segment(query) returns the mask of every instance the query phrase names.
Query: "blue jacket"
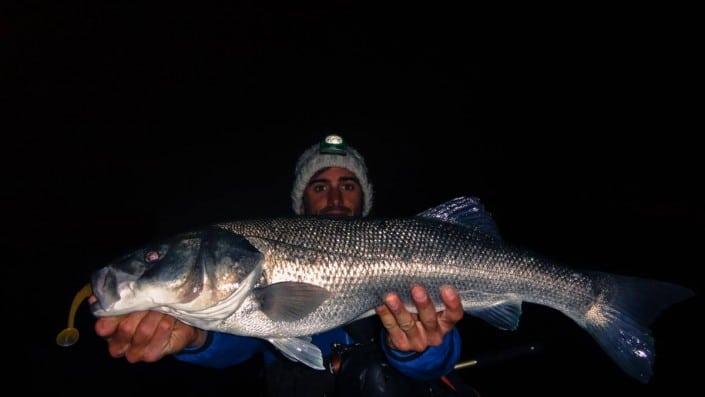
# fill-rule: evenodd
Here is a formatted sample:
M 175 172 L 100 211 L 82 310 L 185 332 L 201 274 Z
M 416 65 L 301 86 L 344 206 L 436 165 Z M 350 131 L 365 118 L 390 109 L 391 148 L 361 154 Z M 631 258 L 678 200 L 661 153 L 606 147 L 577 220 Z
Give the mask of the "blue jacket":
M 206 343 L 199 350 L 186 350 L 174 356 L 182 361 L 215 368 L 224 368 L 245 362 L 256 354 L 263 353 L 265 365 L 279 359 L 284 359 L 269 342 L 261 339 L 216 332 L 210 332 Z M 458 331 L 454 329 L 445 336 L 442 345 L 430 347 L 421 353 L 407 353 L 394 350 L 385 345 L 386 338 L 380 338 L 382 348 L 391 365 L 406 376 L 421 380 L 428 380 L 435 379 L 451 371 L 458 360 L 461 352 L 461 340 Z M 337 328 L 326 332 L 312 336 L 312 343 L 321 349 L 324 357 L 331 355 L 331 345 L 335 343 L 350 344 L 355 343 L 343 328 Z
M 280 359 L 286 359 L 268 342 L 262 339 L 215 332 L 210 332 L 206 343 L 199 349 L 185 350 L 175 355 L 178 360 L 215 368 L 223 368 L 243 363 L 255 355 L 260 353 L 264 355 L 265 365 Z M 383 350 L 390 364 L 404 375 L 419 380 L 432 380 L 444 375 L 451 371 L 458 360 L 461 352 L 461 339 L 458 332 L 455 328 L 450 333 L 446 334 L 441 345 L 429 348 L 420 353 L 412 352 L 401 352 L 389 348 L 386 343 L 386 334 L 379 338 Z M 355 343 L 342 327 L 319 334 L 312 335 L 312 343 L 319 347 L 324 357 L 331 355 L 331 347 L 332 343 L 349 344 Z M 500 238 L 495 223 L 476 199 L 477 206 L 468 217 L 464 218 L 464 222 L 470 222 L 488 235 Z

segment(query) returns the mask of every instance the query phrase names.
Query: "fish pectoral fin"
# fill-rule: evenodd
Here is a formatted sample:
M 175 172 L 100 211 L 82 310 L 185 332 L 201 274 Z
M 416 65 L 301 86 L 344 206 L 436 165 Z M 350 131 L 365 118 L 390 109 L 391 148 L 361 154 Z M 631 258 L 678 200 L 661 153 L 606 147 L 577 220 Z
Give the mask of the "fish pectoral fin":
M 511 294 L 505 295 L 497 295 L 497 300 L 489 304 L 474 307 L 468 310 L 470 314 L 480 318 L 492 325 L 503 330 L 517 330 L 522 310 L 521 306 L 522 302 L 518 296 Z
M 324 370 L 322 354 L 319 348 L 310 342 L 311 338 L 309 337 L 301 337 L 297 338 L 272 338 L 268 339 L 275 347 L 281 351 L 283 355 L 293 361 L 300 362 L 312 368 L 320 370 Z
M 293 282 L 280 282 L 261 288 L 255 289 L 254 293 L 260 304 L 260 310 L 266 314 L 271 320 L 278 321 L 293 322 L 301 319 L 312 312 L 322 304 L 332 294 L 326 289 L 309 283 Z

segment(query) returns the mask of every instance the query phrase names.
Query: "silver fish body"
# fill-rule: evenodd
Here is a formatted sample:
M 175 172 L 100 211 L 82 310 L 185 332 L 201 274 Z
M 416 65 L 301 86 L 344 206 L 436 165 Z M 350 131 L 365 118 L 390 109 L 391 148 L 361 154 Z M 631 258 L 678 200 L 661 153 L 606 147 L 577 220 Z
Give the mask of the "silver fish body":
M 459 291 L 465 311 L 503 329 L 516 329 L 523 301 L 551 307 L 570 317 L 591 334 L 616 363 L 630 375 L 642 381 L 648 381 L 652 374 L 653 342 L 647 327 L 665 308 L 692 295 L 691 291 L 673 284 L 594 272 L 578 272 L 501 243 L 482 233 L 463 220 L 466 205 L 461 201 L 410 219 L 348 220 L 302 217 L 223 223 L 203 231 L 179 236 L 167 243 L 141 249 L 94 274 L 93 285 L 98 301 L 93 307 L 94 314 L 101 316 L 148 309 L 162 311 L 200 328 L 267 339 L 288 357 L 315 368 L 323 369 L 320 350 L 305 337 L 328 330 L 372 314 L 387 293 L 397 292 L 409 310 L 416 310 L 409 297 L 409 289 L 417 283 L 425 286 L 436 304 L 440 303 L 439 291 L 442 285 L 452 285 Z
M 556 266 L 490 241 L 480 234 L 457 225 L 420 219 L 345 221 L 315 218 L 297 218 L 223 224 L 218 226 L 245 237 L 265 255 L 262 275 L 257 287 L 292 281 L 320 286 L 331 293 L 331 297 L 305 316 L 295 321 L 275 321 L 262 312 L 256 295 L 250 296 L 232 317 L 224 322 L 222 330 L 235 329 L 241 334 L 262 337 L 291 337 L 314 334 L 334 328 L 358 318 L 380 304 L 387 293 L 396 292 L 405 302 L 408 310 L 416 310 L 409 296 L 409 290 L 416 283 L 426 286 L 434 302 L 440 303 L 440 287 L 445 284 L 452 285 L 460 291 L 465 310 L 470 312 L 510 300 L 524 301 L 546 305 L 568 313 L 585 313 L 595 301 L 595 284 L 591 277 Z

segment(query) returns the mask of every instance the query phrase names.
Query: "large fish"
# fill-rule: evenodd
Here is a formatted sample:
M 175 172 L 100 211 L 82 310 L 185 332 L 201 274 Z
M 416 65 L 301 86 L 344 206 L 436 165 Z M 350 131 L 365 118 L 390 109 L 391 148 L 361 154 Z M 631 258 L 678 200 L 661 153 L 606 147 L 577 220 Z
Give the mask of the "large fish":
M 140 310 L 155 310 L 170 314 L 187 323 L 203 329 L 261 338 L 269 341 L 289 358 L 323 370 L 321 352 L 307 336 L 329 330 L 372 314 L 388 292 L 397 292 L 411 312 L 416 310 L 407 293 L 414 283 L 424 284 L 435 303 L 440 304 L 439 286 L 451 284 L 459 291 L 465 311 L 505 330 L 517 329 L 523 301 L 545 305 L 562 312 L 591 334 L 607 353 L 628 374 L 644 382 L 652 376 L 654 345 L 647 326 L 667 307 L 692 295 L 691 290 L 668 283 L 596 272 L 578 272 L 508 246 L 481 232 L 469 221 L 476 203 L 470 198 L 459 198 L 410 219 L 349 220 L 302 217 L 225 223 L 185 234 L 137 250 L 94 273 L 91 285 L 98 300 L 90 307 L 96 316 L 117 315 Z

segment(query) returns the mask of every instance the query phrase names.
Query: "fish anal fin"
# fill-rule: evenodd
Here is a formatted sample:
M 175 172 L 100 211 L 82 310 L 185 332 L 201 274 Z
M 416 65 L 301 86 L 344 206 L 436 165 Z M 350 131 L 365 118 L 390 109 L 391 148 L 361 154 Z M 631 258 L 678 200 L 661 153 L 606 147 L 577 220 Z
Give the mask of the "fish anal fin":
M 310 338 L 299 337 L 301 338 L 272 338 L 268 339 L 275 347 L 281 351 L 283 355 L 290 359 L 290 360 L 300 362 L 312 368 L 320 370 L 324 370 L 322 354 L 319 348 L 310 342 Z

